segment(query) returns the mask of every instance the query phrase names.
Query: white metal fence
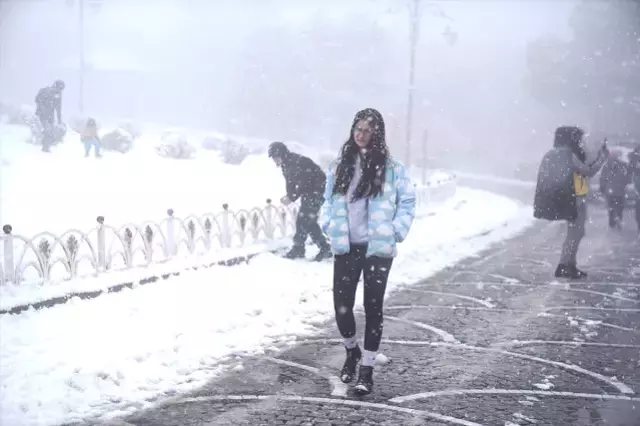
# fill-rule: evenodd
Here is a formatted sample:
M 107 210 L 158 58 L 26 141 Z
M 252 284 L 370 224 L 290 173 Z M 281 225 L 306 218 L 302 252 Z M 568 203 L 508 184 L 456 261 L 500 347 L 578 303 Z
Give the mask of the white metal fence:
M 9 282 L 16 284 L 28 280 L 41 282 L 67 280 L 82 276 L 95 276 L 109 271 L 128 269 L 166 262 L 178 257 L 203 255 L 230 248 L 238 248 L 290 237 L 295 231 L 295 220 L 298 209 L 297 204 L 287 207 L 273 204 L 269 198 L 264 206 L 234 211 L 225 203 L 221 212 L 187 216 L 183 218 L 177 217 L 172 209 L 167 210 L 167 217 L 159 223 L 149 221 L 139 224 L 128 224 L 118 227 L 109 225 L 103 216 L 96 217 L 96 227 L 86 231 L 71 229 L 59 235 L 44 231 L 30 238 L 14 233 L 11 224 L 4 225 L 1 237 L 2 263 L 0 267 L 0 279 L 2 284 Z M 446 179 L 416 188 L 419 208 L 444 200 L 456 192 L 456 181 L 454 175 Z

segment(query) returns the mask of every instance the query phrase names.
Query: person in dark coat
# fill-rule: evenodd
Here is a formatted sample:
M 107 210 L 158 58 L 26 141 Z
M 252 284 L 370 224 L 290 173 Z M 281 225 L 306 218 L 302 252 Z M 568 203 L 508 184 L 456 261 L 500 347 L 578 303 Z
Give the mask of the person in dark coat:
M 608 157 L 609 153 L 605 142 L 599 151 L 596 160 L 588 165 L 583 139 L 584 131 L 576 126 L 564 126 L 556 129 L 554 141 L 554 146 L 543 158 L 539 169 L 534 200 L 534 217 L 552 221 L 562 220 L 568 223 L 567 235 L 562 250 L 560 261 L 555 272 L 556 277 L 577 279 L 584 278 L 588 275 L 577 268 L 577 254 L 580 243 L 585 234 L 585 227 L 587 215 L 586 199 L 588 194 L 588 178 L 595 176 Z
M 296 221 L 296 232 L 293 238 L 293 248 L 284 256 L 291 259 L 301 258 L 305 257 L 305 243 L 309 235 L 313 242 L 321 249 L 314 260 L 319 261 L 333 256 L 329 244 L 318 223 L 318 215 L 324 201 L 324 191 L 327 177 L 321 167 L 305 156 L 290 151 L 283 142 L 274 142 L 269 146 L 268 155 L 282 170 L 286 184 L 286 194 L 280 201 L 286 205 L 301 199 L 300 207 Z
M 632 180 L 634 184 L 636 193 L 637 194 L 635 206 L 635 216 L 638 229 L 638 233 L 640 236 L 640 145 L 632 151 L 629 155 L 629 161 L 630 167 L 632 171 Z
M 42 150 L 45 152 L 50 152 L 50 147 L 54 143 L 56 138 L 55 133 L 54 118 L 57 118 L 58 125 L 62 125 L 61 110 L 62 93 L 65 88 L 65 83 L 61 80 L 56 80 L 52 86 L 45 87 L 40 89 L 35 97 L 36 107 L 36 115 L 42 124 L 43 130 Z
M 629 165 L 621 159 L 621 153 L 618 151 L 611 151 L 611 155 L 602 169 L 600 180 L 600 189 L 606 199 L 609 217 L 609 226 L 612 228 L 621 228 L 622 220 L 625 207 L 626 189 L 627 185 L 631 182 L 631 177 L 632 173 Z

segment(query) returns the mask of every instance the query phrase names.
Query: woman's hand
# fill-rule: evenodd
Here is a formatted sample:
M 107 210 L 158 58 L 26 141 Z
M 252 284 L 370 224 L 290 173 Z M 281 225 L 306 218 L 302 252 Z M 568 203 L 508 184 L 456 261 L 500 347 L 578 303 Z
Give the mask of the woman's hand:
M 280 200 L 283 205 L 287 206 L 292 203 L 288 196 L 284 195 Z

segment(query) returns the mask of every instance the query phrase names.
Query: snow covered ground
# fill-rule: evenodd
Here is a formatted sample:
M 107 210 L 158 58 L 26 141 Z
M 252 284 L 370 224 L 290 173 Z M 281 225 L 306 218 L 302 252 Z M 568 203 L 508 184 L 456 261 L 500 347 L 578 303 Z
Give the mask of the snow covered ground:
M 260 353 L 278 341 L 314 334 L 332 316 L 331 265 L 281 259 L 265 253 L 246 265 L 185 272 L 179 277 L 87 301 L 74 300 L 53 308 L 0 317 L 0 425 L 50 425 L 97 416 L 111 416 L 142 408 L 168 392 L 185 391 L 198 387 L 229 366 L 242 361 L 235 358 L 238 353 Z M 173 208 L 178 216 L 220 210 L 222 203 L 229 203 L 231 210 L 264 205 L 266 198 L 280 199 L 284 185 L 281 173 L 265 155 L 251 155 L 239 166 L 223 164 L 217 152 L 199 149 L 195 158 L 187 160 L 161 158 L 152 150 L 161 130 L 144 133 L 130 154 L 106 153 L 103 159 L 85 158 L 77 134 L 70 132 L 64 144 L 55 147 L 52 154 L 41 153 L 37 147 L 25 143 L 29 130 L 20 126 L 0 125 L 0 224 L 10 223 L 17 234 L 32 235 L 44 230 L 60 233 L 70 228 L 86 230 L 95 226 L 95 216 L 102 215 L 112 225 L 163 219 L 167 208 Z M 530 209 L 511 200 L 485 192 L 460 188 L 455 196 L 419 217 L 396 259 L 389 283 L 390 291 L 412 283 L 525 228 L 532 222 Z M 138 272 L 131 270 L 63 284 L 74 289 L 105 288 L 112 279 L 130 279 Z M 23 293 L 3 297 L 2 306 L 21 300 L 31 301 L 32 294 Z M 178 262 L 184 267 L 207 262 L 207 257 Z M 175 268 L 176 264 L 153 266 L 156 273 Z M 197 146 L 205 134 L 192 134 L 193 143 Z M 51 286 L 49 293 L 56 295 L 65 288 Z M 433 183 L 447 174 L 431 174 Z
M 107 224 L 118 227 L 128 223 L 139 223 L 150 220 L 157 222 L 165 218 L 167 209 L 172 208 L 178 217 L 221 211 L 224 203 L 232 210 L 264 206 L 268 197 L 277 202 L 284 193 L 284 181 L 280 169 L 265 155 L 250 155 L 239 165 L 230 165 L 222 162 L 218 151 L 200 149 L 200 144 L 208 132 L 182 130 L 198 150 L 194 158 L 179 160 L 160 157 L 153 148 L 163 130 L 155 129 L 145 133 L 134 142 L 134 149 L 126 155 L 115 152 L 103 152 L 104 158 L 85 157 L 77 132 L 69 131 L 63 144 L 53 147 L 50 154 L 42 153 L 38 147 L 24 142 L 31 134 L 26 126 L 0 124 L 0 225 L 12 224 L 14 234 L 31 236 L 43 231 L 59 234 L 69 229 L 89 230 L 96 226 L 96 216 L 104 216 Z M 289 143 L 293 148 L 318 160 L 334 153 L 312 150 L 296 143 Z M 267 145 L 269 141 L 235 138 L 254 147 Z
M 95 416 L 120 414 L 144 407 L 154 398 L 170 391 L 185 391 L 198 387 L 222 371 L 222 361 L 242 362 L 234 357 L 239 353 L 258 354 L 271 347 L 276 340 L 313 335 L 332 315 L 331 264 L 286 260 L 264 253 L 247 265 L 230 268 L 218 267 L 184 274 L 179 277 L 87 301 L 72 301 L 65 305 L 15 316 L 0 316 L 0 375 L 2 390 L 0 394 L 0 425 L 50 425 Z M 455 196 L 439 206 L 433 215 L 417 219 L 408 238 L 401 246 L 390 277 L 390 291 L 412 283 L 483 249 L 495 242 L 518 233 L 532 222 L 530 208 L 509 199 L 482 191 L 460 188 Z M 157 164 L 150 167 L 150 173 L 156 173 Z M 91 161 L 95 168 L 104 166 Z M 154 195 L 146 198 L 153 203 Z M 357 300 L 362 299 L 361 288 Z
M 63 145 L 54 147 L 51 154 L 41 153 L 38 147 L 25 143 L 31 132 L 26 126 L 0 125 L 1 188 L 0 222 L 12 224 L 14 233 L 28 237 L 43 231 L 60 234 L 69 229 L 90 230 L 96 225 L 95 216 L 104 215 L 108 225 L 117 226 L 151 220 L 161 222 L 168 207 L 174 208 L 177 217 L 220 211 L 223 203 L 229 203 L 232 210 L 264 205 L 267 197 L 277 201 L 283 193 L 284 183 L 281 172 L 263 153 L 249 156 L 239 165 L 223 164 L 217 151 L 199 149 L 194 159 L 180 160 L 159 157 L 152 148 L 163 130 L 150 130 L 135 142 L 133 152 L 125 154 L 105 152 L 103 159 L 85 158 L 76 132 L 70 130 Z M 25 271 L 25 281 L 0 287 L 0 308 L 8 309 L 21 304 L 32 303 L 74 292 L 101 290 L 113 285 L 180 270 L 281 246 L 281 240 L 266 244 L 261 243 L 225 251 L 213 250 L 204 256 L 173 259 L 168 263 L 120 271 L 114 271 L 89 278 L 88 261 L 80 265 L 84 279 L 62 280 L 67 274 L 61 263 L 56 265 L 50 273 L 55 285 L 40 285 L 37 272 L 30 268 Z M 427 176 L 432 186 L 440 185 L 451 176 L 443 172 L 432 172 Z M 202 140 L 208 133 L 178 129 L 193 141 Z M 306 153 L 317 158 L 323 154 L 319 151 Z M 16 246 L 18 258 L 24 247 Z M 299 145 L 293 144 L 293 149 L 305 151 Z M 250 140 L 254 148 L 260 141 Z M 0 259 L 4 249 L 0 245 Z
M 135 142 L 136 146 L 132 152 L 125 155 L 107 151 L 102 159 L 84 158 L 83 148 L 76 133 L 70 131 L 64 143 L 53 148 L 52 154 L 41 153 L 37 147 L 24 142 L 26 126 L 0 126 L 0 192 L 2 199 L 0 207 L 0 224 L 12 224 L 14 233 L 30 236 L 45 230 L 55 233 L 60 233 L 71 228 L 87 230 L 96 226 L 96 216 L 104 216 L 106 223 L 114 226 L 151 220 L 158 221 L 165 218 L 167 209 L 173 208 L 177 216 L 185 217 L 193 213 L 217 212 L 222 210 L 222 204 L 228 203 L 231 210 L 265 205 L 267 197 L 278 201 L 283 194 L 284 183 L 281 171 L 264 155 L 251 155 L 239 166 L 223 164 L 217 151 L 199 150 L 196 158 L 181 160 L 160 157 L 152 150 L 157 134 L 144 135 Z M 76 201 L 82 199 L 82 206 Z

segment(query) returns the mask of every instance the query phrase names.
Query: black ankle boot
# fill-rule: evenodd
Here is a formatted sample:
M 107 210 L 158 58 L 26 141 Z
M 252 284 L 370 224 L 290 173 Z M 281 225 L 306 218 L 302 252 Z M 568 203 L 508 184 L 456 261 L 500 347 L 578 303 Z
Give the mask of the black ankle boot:
M 373 372 L 373 367 L 369 366 L 360 366 L 359 371 L 359 376 L 355 388 L 356 391 L 361 394 L 368 394 L 372 392 L 373 386 L 372 374 Z
M 587 278 L 588 274 L 585 272 L 577 268 L 576 264 L 569 264 L 568 267 L 571 275 L 570 278 L 575 279 L 582 279 Z
M 324 260 L 333 258 L 333 254 L 329 246 L 325 246 L 327 247 L 322 247 L 318 254 L 315 256 L 314 260 L 319 262 Z
M 285 258 L 290 259 L 297 259 L 304 258 L 305 256 L 305 247 L 303 246 L 296 246 L 294 245 L 284 256 Z
M 362 353 L 358 345 L 354 349 L 346 349 L 346 357 L 340 376 L 342 383 L 350 383 L 353 379 L 355 375 L 356 367 L 362 356 Z
M 559 264 L 555 272 L 555 277 L 560 278 L 571 278 L 571 272 L 568 264 Z
M 587 273 L 577 268 L 575 264 L 569 263 L 571 264 L 559 264 L 555 272 L 555 277 L 560 278 L 579 279 L 583 279 L 587 277 Z

